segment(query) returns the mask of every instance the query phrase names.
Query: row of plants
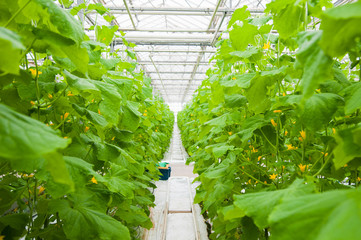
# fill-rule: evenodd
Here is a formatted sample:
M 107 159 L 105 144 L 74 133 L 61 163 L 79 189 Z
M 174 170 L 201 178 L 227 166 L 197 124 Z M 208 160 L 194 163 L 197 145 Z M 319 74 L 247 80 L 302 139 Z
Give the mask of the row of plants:
M 0 2 L 0 187 L 0 239 L 140 239 L 141 228 L 152 228 L 152 223 L 149 218 L 149 207 L 154 206 L 153 181 L 158 179 L 159 172 L 156 163 L 161 160 L 169 144 L 174 120 L 174 115 L 160 97 L 153 95 L 150 79 L 137 69 L 136 54 L 131 50 L 135 45 L 127 42 L 117 30 L 117 26 L 95 26 L 96 39 L 92 40 L 85 34 L 82 24 L 74 17 L 81 9 L 85 14 L 91 11 L 98 11 L 99 17 L 111 22 L 113 18 L 101 4 L 82 4 L 72 9 L 72 1 L 32 0 L 6 0 Z M 120 39 L 128 50 L 122 51 L 108 47 L 115 38 Z
M 361 119 L 360 115 L 361 101 L 360 65 L 361 55 L 361 1 L 335 7 L 328 1 L 316 1 L 276 0 L 267 4 L 264 16 L 252 17 L 246 6 L 235 11 L 228 25 L 229 38 L 221 40 L 217 43 L 216 63 L 208 70 L 206 78 L 196 92 L 193 98 L 178 115 L 178 124 L 181 130 L 183 144 L 190 156 L 187 162 L 195 162 L 194 169 L 201 184 L 196 191 L 195 202 L 201 204 L 204 216 L 212 223 L 211 239 L 274 239 L 278 240 L 317 239 L 336 240 L 361 238 L 360 174 L 361 158 Z

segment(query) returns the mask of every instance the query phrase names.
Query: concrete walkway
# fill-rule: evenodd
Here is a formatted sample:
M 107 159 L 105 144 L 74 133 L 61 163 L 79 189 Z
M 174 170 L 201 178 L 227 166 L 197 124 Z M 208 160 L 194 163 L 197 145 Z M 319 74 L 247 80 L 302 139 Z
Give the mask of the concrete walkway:
M 193 174 L 193 165 L 185 166 L 187 155 L 182 145 L 179 130 L 175 122 L 170 148 L 163 161 L 168 162 L 172 169 L 171 176 L 168 180 L 156 182 L 157 188 L 154 193 L 156 206 L 151 209 L 151 217 L 153 224 L 153 228 L 144 232 L 143 239 L 146 240 L 207 240 L 207 229 L 199 206 L 193 203 L 195 192 L 195 188 L 200 184 L 196 182 L 192 184 L 192 182 L 197 175 Z

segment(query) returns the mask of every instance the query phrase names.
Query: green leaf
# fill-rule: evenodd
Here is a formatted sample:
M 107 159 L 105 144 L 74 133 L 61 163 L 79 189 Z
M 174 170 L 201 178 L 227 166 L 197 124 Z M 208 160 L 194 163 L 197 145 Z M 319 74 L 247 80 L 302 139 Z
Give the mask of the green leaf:
M 55 28 L 58 32 L 64 36 L 73 39 L 79 46 L 85 35 L 81 25 L 69 12 L 64 10 L 57 5 L 53 1 L 43 0 L 33 0 L 26 9 L 23 13 L 32 20 L 37 21 L 42 20 L 45 24 L 49 24 L 51 29 Z M 23 4 L 25 4 L 25 0 L 22 0 Z
M 297 63 L 303 68 L 302 83 L 303 95 L 305 99 L 309 98 L 314 92 L 316 88 L 318 88 L 319 84 L 327 80 L 332 79 L 332 58 L 326 55 L 319 45 L 319 41 L 321 36 L 322 36 L 322 32 L 305 32 L 300 35 L 299 42 L 300 48 L 297 53 Z
M 345 110 L 345 114 L 347 115 L 351 114 L 357 110 L 361 108 L 361 83 L 356 83 L 345 89 L 346 92 L 350 92 L 347 97 L 346 95 Z
M 337 144 L 337 145 L 333 152 L 335 157 L 334 162 L 336 169 L 338 169 L 342 167 L 347 163 L 353 159 L 357 157 L 361 157 L 361 146 L 359 137 L 361 134 L 361 127 L 359 126 L 357 127 L 340 130 L 338 130 L 336 135 L 335 137 Z
M 246 5 L 241 8 L 236 9 L 232 15 L 231 19 L 230 19 L 227 27 L 228 29 L 237 21 L 243 21 L 247 19 L 247 18 L 251 16 L 250 12 L 247 9 L 247 5 Z
M 111 42 L 113 39 L 115 33 L 118 29 L 118 26 L 107 26 L 104 25 L 100 26 L 96 26 L 95 32 L 96 34 L 96 38 L 99 42 L 103 43 L 108 46 Z
M 250 62 L 254 62 L 260 59 L 263 55 L 262 51 L 258 48 L 254 47 L 250 47 L 250 48 L 244 51 L 238 51 L 230 52 L 229 54 L 232 56 L 239 58 L 239 60 L 237 59 L 238 61 L 242 59 L 249 59 Z
M 97 4 L 89 4 L 87 8 L 89 10 L 95 10 L 101 15 L 106 14 L 104 13 L 108 12 L 108 10 L 105 6 L 104 8 L 104 5 L 100 3 L 95 3 Z
M 258 129 L 270 123 L 267 121 L 259 115 L 255 115 L 255 116 L 248 118 L 245 121 L 242 125 L 242 130 L 230 138 L 241 137 L 241 141 L 243 142 L 247 140 L 253 136 L 253 132 L 257 129 Z
M 339 106 L 343 103 L 343 99 L 338 95 L 331 93 L 319 93 L 321 94 L 316 94 L 309 98 L 305 103 L 301 118 L 306 127 L 311 130 L 319 130 L 330 122 L 334 114 L 337 110 Z
M 6 158 L 24 161 L 28 158 L 37 158 L 49 153 L 53 153 L 60 149 L 64 149 L 70 142 L 69 140 L 59 137 L 56 132 L 44 124 L 38 121 L 14 111 L 4 105 L 0 104 L 0 156 Z
M 63 224 L 64 231 L 68 239 L 94 239 L 107 240 L 130 239 L 129 230 L 124 225 L 95 207 L 94 202 L 91 198 L 91 194 L 85 194 L 81 196 L 81 191 L 76 195 L 70 196 L 70 201 L 64 200 L 52 200 L 49 205 L 53 212 L 58 212 Z
M 274 85 L 276 82 L 284 77 L 283 68 L 269 71 L 263 71 L 256 77 L 252 78 L 250 87 L 246 91 L 245 95 L 249 103 L 249 108 L 256 113 L 260 113 L 265 111 L 269 107 L 270 103 L 270 99 L 268 96 L 268 88 Z
M 240 195 L 234 195 L 234 205 L 243 211 L 245 215 L 252 218 L 257 226 L 261 229 L 269 226 L 268 218 L 276 206 L 283 202 L 287 202 L 292 197 L 301 196 L 307 193 L 311 193 L 314 189 L 314 184 L 305 184 L 303 180 L 297 179 L 286 189 L 274 191 L 252 193 Z
M 222 81 L 221 84 L 222 86 L 231 87 L 237 86 L 241 88 L 247 88 L 250 86 L 251 82 L 251 81 L 256 75 L 256 73 L 247 73 L 239 75 L 234 75 L 231 79 L 231 80 L 226 81 Z
M 220 144 L 216 144 L 210 145 L 205 148 L 206 150 L 209 149 L 211 150 L 214 156 L 214 158 L 218 159 L 219 158 L 223 156 L 229 150 L 233 150 L 234 148 L 234 146 L 227 145 L 226 143 L 218 143 Z
M 4 237 L 5 234 L 7 238 L 16 239 L 17 239 L 23 235 L 26 230 L 26 226 L 28 222 L 29 216 L 26 214 L 21 213 L 19 214 L 11 214 L 0 217 L 0 231 Z
M 352 49 L 356 46 L 356 39 L 361 37 L 361 31 L 360 27 L 361 19 L 361 1 L 356 2 L 342 5 L 325 11 L 323 15 L 322 14 L 321 27 L 320 27 L 323 31 L 323 35 L 320 44 L 326 53 L 333 57 L 337 57 L 342 56 Z
M 65 6 L 65 8 L 68 8 L 73 4 L 74 0 L 59 0 L 59 3 Z
M 127 102 L 126 106 L 123 106 L 122 109 L 123 113 L 119 128 L 123 130 L 128 130 L 133 132 L 139 127 L 139 123 L 141 114 L 138 110 L 139 106 L 139 104 L 135 102 L 127 101 Z
M 66 166 L 65 162 L 62 155 L 58 153 L 51 153 L 45 155 L 46 163 L 45 167 L 44 171 L 45 170 L 51 174 L 52 178 L 52 179 L 55 183 L 59 183 L 67 186 L 70 188 L 70 192 L 74 190 L 74 184 L 69 175 Z
M 246 47 L 250 44 L 254 44 L 255 42 L 255 37 L 258 33 L 258 31 L 257 27 L 246 22 L 241 22 L 241 26 L 237 24 L 233 25 L 233 29 L 229 32 L 230 40 L 234 49 L 238 51 L 242 51 L 246 49 Z
M 225 103 L 226 107 L 234 108 L 236 107 L 240 107 L 244 106 L 247 102 L 247 98 L 241 94 L 233 94 L 231 95 L 225 95 Z
M 361 219 L 360 215 L 361 209 L 360 201 L 361 195 L 360 189 L 354 190 L 341 190 L 331 191 L 319 194 L 310 194 L 293 198 L 280 204 L 271 215 L 269 219 L 271 224 L 273 240 L 284 240 L 288 239 L 301 240 L 307 239 L 324 240 L 357 239 L 361 238 L 361 230 L 359 227 L 361 223 Z
M 275 28 L 279 33 L 281 38 L 286 39 L 296 34 L 302 25 L 304 18 L 305 11 L 303 6 L 298 5 L 300 1 L 294 0 L 276 0 L 268 4 L 265 12 L 269 12 L 273 13 L 273 20 Z
M 119 165 L 115 164 L 111 164 L 110 170 L 109 173 L 104 176 L 104 183 L 108 188 L 111 192 L 119 193 L 121 194 L 128 199 L 133 199 L 134 195 L 135 185 L 131 182 L 127 180 L 129 177 L 129 170 Z
M 16 33 L 10 30 L 3 27 L 0 27 L 0 50 L 1 54 L 0 59 L 0 71 L 8 73 L 19 74 L 19 66 L 22 55 L 21 52 L 26 49 L 25 48 L 21 41 L 21 40 L 20 36 Z

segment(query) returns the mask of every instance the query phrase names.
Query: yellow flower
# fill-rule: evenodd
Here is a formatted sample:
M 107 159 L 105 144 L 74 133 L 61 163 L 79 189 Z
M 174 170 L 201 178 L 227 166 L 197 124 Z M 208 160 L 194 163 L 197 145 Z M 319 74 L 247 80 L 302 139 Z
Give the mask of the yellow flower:
M 258 159 L 258 161 L 260 161 L 262 157 L 263 156 L 259 156 Z
M 236 77 L 232 77 L 232 80 L 236 80 Z
M 267 184 L 267 181 L 264 181 L 264 184 Z
M 286 93 L 284 91 L 282 95 L 285 96 L 286 96 Z
M 148 110 L 144 110 L 145 114 L 147 111 Z
M 232 132 L 228 132 L 229 135 L 232 135 Z
M 306 139 L 306 132 L 304 130 L 300 131 L 301 138 L 300 136 L 299 139 L 301 142 Z
M 359 177 L 358 176 L 357 181 L 361 181 L 361 178 Z
M 271 118 L 271 122 L 274 127 L 277 127 L 277 123 L 272 119 Z
M 30 101 L 31 105 L 35 105 L 36 103 L 34 101 Z
M 50 94 L 48 94 L 48 98 L 51 99 L 54 97 Z
M 144 113 L 143 116 L 147 116 L 147 113 Z
M 44 192 L 45 189 L 42 185 L 39 189 L 39 193 L 40 195 L 43 191 Z
M 306 168 L 306 165 L 298 164 L 300 165 L 298 165 L 302 173 L 303 172 L 304 172 Z
M 114 141 L 115 137 L 114 135 L 113 138 L 110 140 Z
M 342 167 L 347 167 L 349 165 L 347 164 L 346 164 Z
M 274 174 L 274 172 L 272 175 L 268 175 L 270 176 L 269 179 L 274 180 L 275 180 L 278 174 Z
M 68 137 L 66 136 L 62 137 L 65 139 L 68 139 Z
M 281 113 L 283 111 L 281 110 L 275 110 L 272 112 L 277 113 Z
M 74 94 L 70 91 L 69 90 L 67 96 L 74 96 Z
M 98 109 L 98 114 L 101 115 L 100 109 Z
M 86 126 L 84 130 L 84 132 L 86 132 L 91 128 L 87 126 Z
M 320 89 L 316 89 L 316 92 L 320 93 L 322 91 Z
M 98 183 L 94 176 L 93 176 L 91 180 L 92 183 L 98 184 Z
M 66 119 L 69 115 L 69 113 L 67 111 L 64 115 L 64 119 Z
M 39 71 L 37 73 L 36 69 L 29 69 L 33 78 L 35 78 L 37 74 L 39 75 L 43 73 Z
M 336 132 L 335 128 L 332 128 L 333 134 L 337 133 Z
M 328 155 L 328 153 L 325 153 L 324 156 L 327 157 Z
M 284 134 L 286 137 L 288 133 L 287 129 Z
M 282 166 L 282 171 L 284 171 L 286 167 L 283 165 Z
M 251 179 L 249 179 L 248 184 L 251 184 Z
M 264 43 L 263 49 L 269 49 L 270 47 L 270 42 L 269 41 L 266 43 Z
M 255 149 L 253 146 L 252 149 L 253 154 L 254 153 L 258 152 L 258 149 Z
M 287 150 L 294 150 L 297 149 L 293 146 L 291 145 L 293 144 L 286 144 L 288 148 Z
M 155 128 L 155 132 L 158 132 L 157 128 L 156 130 Z

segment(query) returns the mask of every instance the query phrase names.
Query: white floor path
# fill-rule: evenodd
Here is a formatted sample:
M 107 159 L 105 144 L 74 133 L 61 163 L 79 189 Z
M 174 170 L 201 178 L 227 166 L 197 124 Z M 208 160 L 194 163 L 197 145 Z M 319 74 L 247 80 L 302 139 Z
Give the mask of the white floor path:
M 192 173 L 193 169 L 192 165 L 186 166 L 185 162 L 188 157 L 182 145 L 179 129 L 175 123 L 170 147 L 163 160 L 169 163 L 172 169 L 170 178 L 166 181 L 160 181 L 156 182 L 157 188 L 154 193 L 156 206 L 151 209 L 151 217 L 153 224 L 153 228 L 144 232 L 143 240 L 207 240 L 207 229 L 199 206 L 193 203 L 195 192 L 195 188 L 200 184 L 197 182 L 192 184 L 192 182 L 197 175 Z

